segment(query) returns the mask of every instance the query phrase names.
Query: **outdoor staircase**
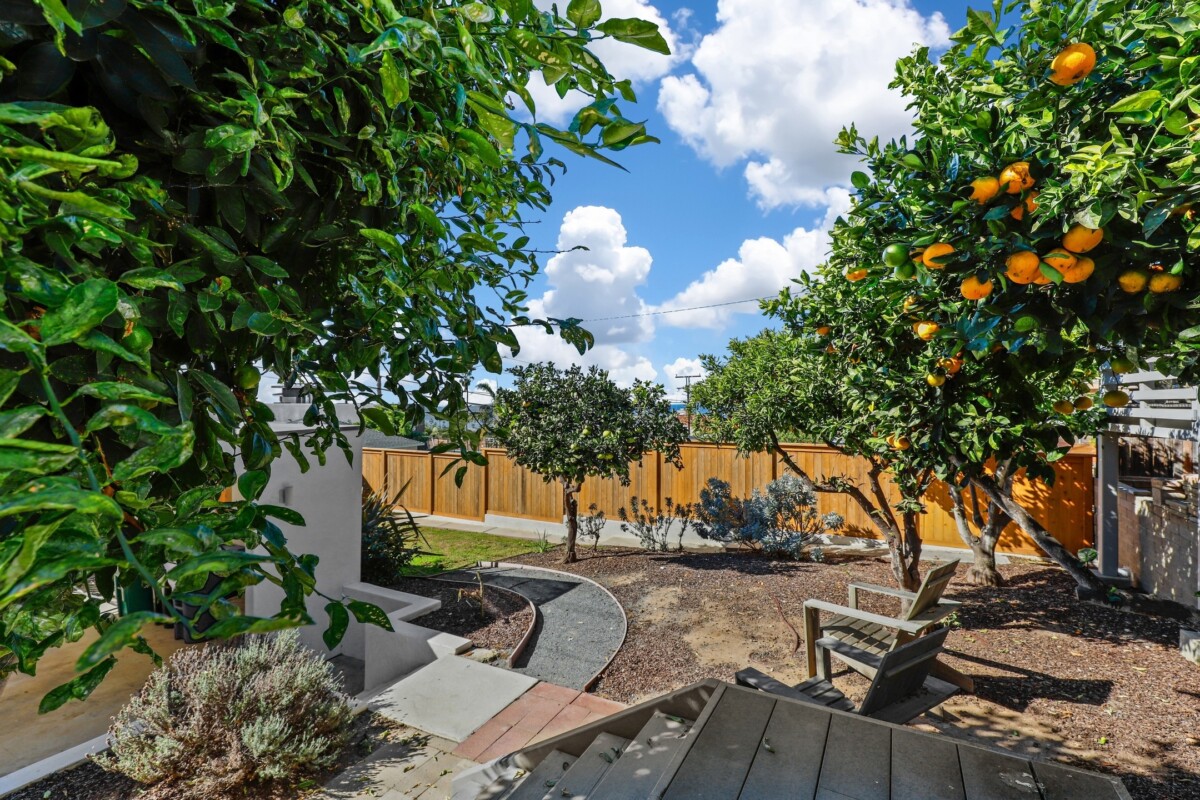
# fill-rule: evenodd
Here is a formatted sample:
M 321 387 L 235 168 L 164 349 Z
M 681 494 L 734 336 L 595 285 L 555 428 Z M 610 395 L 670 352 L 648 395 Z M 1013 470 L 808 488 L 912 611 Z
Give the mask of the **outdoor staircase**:
M 694 736 L 694 720 L 701 716 L 713 697 L 712 686 L 698 684 L 608 717 L 461 774 L 454 779 L 453 800 L 587 800 L 592 797 L 607 800 L 645 800 L 660 792 L 678 767 Z

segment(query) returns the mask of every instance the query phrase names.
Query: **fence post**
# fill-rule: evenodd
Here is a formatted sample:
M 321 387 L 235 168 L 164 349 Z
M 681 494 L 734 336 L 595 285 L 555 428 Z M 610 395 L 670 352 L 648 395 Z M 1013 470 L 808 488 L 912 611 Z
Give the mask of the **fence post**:
M 481 486 L 481 521 L 486 518 L 488 511 L 489 493 L 488 482 L 490 462 L 487 457 L 486 450 L 484 452 L 486 464 L 478 468 L 482 471 Z

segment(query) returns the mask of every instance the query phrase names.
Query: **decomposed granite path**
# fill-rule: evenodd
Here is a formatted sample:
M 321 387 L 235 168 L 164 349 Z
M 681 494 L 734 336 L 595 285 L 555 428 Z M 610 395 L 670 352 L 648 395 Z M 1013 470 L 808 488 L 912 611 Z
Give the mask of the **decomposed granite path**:
M 494 586 L 512 591 L 531 601 L 538 611 L 534 632 L 526 648 L 514 666 L 514 670 L 543 681 L 579 690 L 585 689 L 614 656 L 625 638 L 626 620 L 623 610 L 610 594 L 593 583 L 569 574 L 522 566 L 497 566 L 477 570 L 486 586 Z M 476 570 L 459 570 L 439 575 L 440 580 L 477 584 Z

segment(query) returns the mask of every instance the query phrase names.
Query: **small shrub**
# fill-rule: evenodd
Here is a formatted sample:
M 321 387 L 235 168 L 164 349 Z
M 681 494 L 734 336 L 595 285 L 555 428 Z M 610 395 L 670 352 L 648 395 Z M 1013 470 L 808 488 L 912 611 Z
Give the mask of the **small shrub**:
M 633 532 L 637 536 L 642 547 L 651 551 L 670 552 L 669 537 L 674 526 L 678 525 L 677 534 L 676 551 L 682 551 L 682 539 L 686 532 L 692 527 L 694 510 L 690 504 L 675 505 L 670 497 L 664 498 L 665 504 L 663 510 L 656 510 L 644 499 L 633 496 L 631 500 L 632 512 L 621 506 L 617 514 L 622 521 L 620 527 L 623 532 Z
M 539 532 L 538 537 L 532 544 L 534 551 L 540 553 L 546 553 L 553 549 L 556 545 L 550 538 L 548 533 L 544 530 Z
M 702 538 L 729 543 L 740 543 L 774 557 L 801 558 L 816 535 L 840 529 L 844 523 L 842 516 L 831 513 L 822 515 L 816 509 L 816 497 L 796 476 L 787 474 L 769 483 L 764 491 L 756 490 L 746 499 L 733 497 L 729 483 L 712 477 L 701 492 L 696 512 L 695 530 Z M 814 560 L 823 560 L 823 553 L 816 548 L 808 555 Z
M 593 552 L 598 550 L 599 539 L 606 522 L 605 512 L 599 509 L 596 503 L 591 503 L 588 508 L 589 515 L 579 519 L 578 538 L 582 540 L 591 539 Z
M 114 718 L 108 734 L 111 752 L 94 758 L 101 767 L 151 786 L 143 800 L 197 800 L 240 795 L 242 787 L 294 779 L 302 773 L 333 766 L 349 736 L 352 709 L 338 676 L 323 658 L 301 646 L 295 630 L 277 634 L 245 636 L 239 641 L 185 648 L 152 673 L 143 688 Z
M 428 544 L 411 514 L 399 501 L 406 485 L 390 500 L 382 490 L 365 493 L 362 506 L 362 530 L 361 573 L 363 581 L 384 585 L 393 582 L 416 556 L 424 552 L 419 546 L 423 542 L 428 549 Z
M 1086 566 L 1091 566 L 1098 560 L 1098 550 L 1088 547 L 1078 550 L 1077 557 L 1080 562 Z

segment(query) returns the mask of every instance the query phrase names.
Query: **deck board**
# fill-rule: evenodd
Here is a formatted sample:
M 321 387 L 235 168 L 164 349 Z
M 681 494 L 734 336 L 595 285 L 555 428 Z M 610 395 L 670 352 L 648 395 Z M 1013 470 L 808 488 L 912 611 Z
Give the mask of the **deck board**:
M 725 800 L 739 797 L 747 775 L 758 751 L 776 703 L 775 696 L 731 686 L 724 693 L 693 744 L 664 796 L 664 800 Z
M 1129 798 L 1128 793 L 1112 777 L 1070 768 L 1049 762 L 1032 762 L 1031 766 L 1037 779 L 1045 800 L 1095 800 L 1099 798 Z
M 838 714 L 831 717 L 819 783 L 819 790 L 829 790 L 861 800 L 890 800 L 891 729 L 886 725 L 864 718 L 846 714 Z
M 891 800 L 965 800 L 965 793 L 957 743 L 942 736 L 925 735 L 898 728 L 892 730 Z
M 959 745 L 958 749 L 966 796 L 970 800 L 1041 800 L 1042 796 L 1028 761 L 1022 758 L 975 746 Z
M 799 703 L 777 702 L 763 737 L 764 743 L 770 743 L 770 751 L 764 745 L 757 754 L 742 789 L 741 796 L 745 798 L 772 798 L 785 797 L 797 800 L 814 800 L 828 732 L 830 715 L 822 709 Z

